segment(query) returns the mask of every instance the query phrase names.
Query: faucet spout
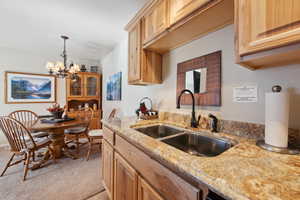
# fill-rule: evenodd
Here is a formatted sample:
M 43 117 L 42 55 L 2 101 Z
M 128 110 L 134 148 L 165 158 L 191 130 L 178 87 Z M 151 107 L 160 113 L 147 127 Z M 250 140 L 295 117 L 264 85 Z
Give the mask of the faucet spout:
M 189 93 L 191 95 L 192 99 L 192 112 L 191 127 L 197 128 L 198 126 L 198 121 L 196 120 L 195 113 L 195 99 L 193 94 L 190 90 L 186 89 L 184 89 L 184 91 L 183 89 L 178 97 L 177 102 L 177 109 L 180 109 L 180 104 L 181 98 L 184 93 Z

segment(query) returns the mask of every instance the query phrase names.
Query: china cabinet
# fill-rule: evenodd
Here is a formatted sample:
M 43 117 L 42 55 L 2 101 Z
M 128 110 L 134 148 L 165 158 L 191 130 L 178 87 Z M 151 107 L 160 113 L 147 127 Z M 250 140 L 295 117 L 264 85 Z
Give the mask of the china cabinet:
M 101 128 L 102 111 L 101 98 L 101 86 L 102 78 L 101 74 L 88 72 L 79 72 L 77 80 L 66 79 L 66 89 L 67 91 L 66 104 L 69 117 L 76 117 L 78 112 L 83 112 L 88 106 L 94 110 L 94 115 L 92 120 L 90 124 L 90 129 L 96 129 Z

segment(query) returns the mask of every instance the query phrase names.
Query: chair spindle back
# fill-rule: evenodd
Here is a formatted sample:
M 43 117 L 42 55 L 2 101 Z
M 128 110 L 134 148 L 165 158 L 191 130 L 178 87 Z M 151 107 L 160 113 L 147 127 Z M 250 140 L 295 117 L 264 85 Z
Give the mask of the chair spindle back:
M 19 111 L 15 111 L 9 114 L 9 118 L 10 117 L 14 119 L 15 119 L 20 122 L 27 128 L 31 128 L 38 120 L 38 115 L 35 113 L 31 111 L 27 110 L 17 110 Z
M 20 122 L 12 118 L 8 117 L 0 117 L 0 127 L 7 139 L 11 148 L 11 151 L 16 152 L 22 152 L 26 149 L 27 149 L 30 144 L 30 142 L 32 147 L 36 147 L 36 143 L 34 142 L 33 138 L 27 128 Z
M 94 112 L 92 108 L 90 108 L 87 110 L 77 111 L 76 119 L 80 119 L 78 120 L 83 121 L 89 122 L 87 124 L 87 129 L 88 129 L 90 125 L 92 120 L 94 117 Z

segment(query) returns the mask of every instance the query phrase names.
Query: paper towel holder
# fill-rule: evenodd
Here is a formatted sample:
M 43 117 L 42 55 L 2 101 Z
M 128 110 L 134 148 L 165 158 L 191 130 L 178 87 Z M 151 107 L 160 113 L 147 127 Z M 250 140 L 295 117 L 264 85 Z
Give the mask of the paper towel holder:
M 295 155 L 300 153 L 300 151 L 296 149 L 292 149 L 288 147 L 286 148 L 279 147 L 273 146 L 269 144 L 266 144 L 264 140 L 258 140 L 256 144 L 256 145 L 265 150 L 278 153 L 284 154 Z M 278 85 L 276 85 L 272 87 L 272 92 L 275 93 L 280 93 L 282 91 L 282 87 Z
M 258 140 L 256 144 L 258 146 L 265 150 L 278 153 L 282 154 L 295 155 L 300 153 L 300 151 L 296 149 L 285 148 L 276 147 L 268 144 L 266 144 L 264 140 Z
M 272 87 L 272 92 L 277 93 L 281 92 L 282 88 L 280 85 L 276 85 Z

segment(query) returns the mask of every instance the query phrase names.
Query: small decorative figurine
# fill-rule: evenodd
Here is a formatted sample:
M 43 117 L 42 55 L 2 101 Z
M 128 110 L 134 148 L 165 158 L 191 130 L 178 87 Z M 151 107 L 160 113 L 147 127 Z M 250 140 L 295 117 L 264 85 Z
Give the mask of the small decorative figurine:
M 86 72 L 87 70 L 88 69 L 84 66 L 86 65 L 81 65 L 80 71 L 82 72 Z

